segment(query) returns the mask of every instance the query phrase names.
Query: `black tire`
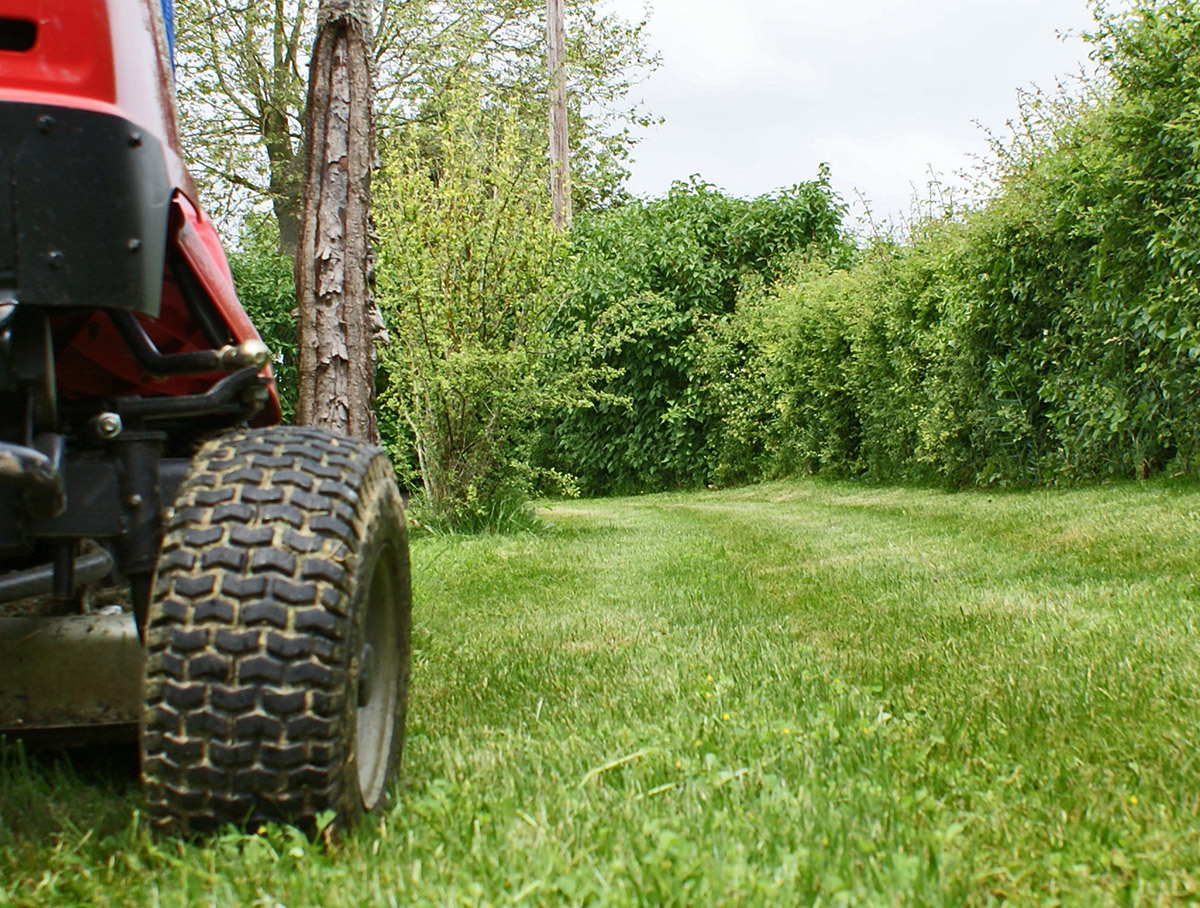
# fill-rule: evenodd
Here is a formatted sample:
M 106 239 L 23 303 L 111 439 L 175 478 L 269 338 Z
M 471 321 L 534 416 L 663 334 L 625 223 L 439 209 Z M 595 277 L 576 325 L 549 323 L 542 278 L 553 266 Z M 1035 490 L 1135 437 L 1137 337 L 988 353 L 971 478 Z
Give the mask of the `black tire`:
M 276 427 L 228 434 L 206 444 L 196 456 L 167 521 L 146 632 L 145 703 L 141 732 L 142 770 L 149 814 L 157 826 L 181 833 L 204 832 L 226 823 L 290 822 L 312 830 L 320 815 L 331 810 L 340 825 L 380 806 L 398 766 L 403 744 L 409 675 L 411 592 L 405 523 L 391 465 L 378 447 L 308 428 Z

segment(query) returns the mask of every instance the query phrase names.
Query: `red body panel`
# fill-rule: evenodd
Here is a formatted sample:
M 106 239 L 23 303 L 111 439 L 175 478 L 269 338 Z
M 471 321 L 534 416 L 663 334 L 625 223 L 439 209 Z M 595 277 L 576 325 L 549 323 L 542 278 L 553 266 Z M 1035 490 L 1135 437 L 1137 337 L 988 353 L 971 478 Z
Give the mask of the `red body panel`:
M 180 156 L 169 51 L 159 0 L 0 0 L 0 18 L 33 22 L 37 30 L 33 47 L 20 51 L 0 50 L 0 101 L 84 109 L 124 118 L 156 137 L 163 147 L 167 174 L 174 188 L 168 248 L 176 250 L 194 273 L 214 309 L 226 324 L 232 344 L 259 338 L 256 330 L 238 301 L 225 254 L 214 227 L 197 202 L 194 184 Z M 208 389 L 221 375 L 156 378 L 145 375 L 108 320 L 100 313 L 62 315 L 55 318 L 58 384 L 65 398 L 122 395 L 171 395 L 200 393 Z M 141 317 L 148 334 L 164 354 L 209 349 L 213 347 L 192 321 L 169 269 L 164 275 L 161 313 L 155 320 Z M 272 382 L 268 407 L 254 420 L 258 425 L 278 422 L 281 414 Z
M 55 326 L 59 348 L 56 369 L 60 391 L 66 399 L 94 396 L 198 394 L 208 389 L 221 375 L 193 375 L 156 378 L 145 374 L 132 355 L 114 356 L 114 352 L 125 350 L 121 337 L 109 319 L 99 312 L 83 318 L 61 317 Z M 171 219 L 171 245 L 180 252 L 229 330 L 232 344 L 261 338 L 237 298 L 231 272 L 213 222 L 181 194 L 176 194 Z M 162 310 L 156 320 L 138 316 L 146 331 L 161 353 L 183 353 L 212 348 L 198 326 L 191 320 L 179 288 L 170 274 L 164 277 Z M 273 381 L 269 388 L 269 405 L 252 421 L 254 425 L 278 424 L 281 414 Z M 268 365 L 262 373 L 270 379 L 272 372 Z
M 34 23 L 37 29 L 35 42 L 30 51 L 0 52 L 3 69 L 4 94 L 20 100 L 19 92 L 35 93 L 40 97 L 68 97 L 75 100 L 74 106 L 85 100 L 111 105 L 116 103 L 116 82 L 107 6 L 102 3 L 74 3 L 50 0 L 3 0 L 0 4 L 0 17 Z
M 0 18 L 32 21 L 38 28 L 34 47 L 24 52 L 0 51 L 0 100 L 81 108 L 115 115 L 130 120 L 155 135 L 168 150 L 168 171 L 178 186 L 195 199 L 194 185 L 180 158 L 170 63 L 160 9 L 156 0 L 0 0 Z

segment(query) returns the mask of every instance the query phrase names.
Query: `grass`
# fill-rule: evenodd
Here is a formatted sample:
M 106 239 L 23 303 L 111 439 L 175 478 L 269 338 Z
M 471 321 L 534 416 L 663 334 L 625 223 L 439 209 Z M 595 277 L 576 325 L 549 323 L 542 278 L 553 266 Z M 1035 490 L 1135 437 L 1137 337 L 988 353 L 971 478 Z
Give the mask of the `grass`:
M 414 683 L 402 783 L 387 813 L 328 847 L 283 828 L 187 843 L 151 836 L 139 818 L 136 780 L 128 767 L 84 772 L 64 762 L 26 760 L 10 746 L 0 760 L 0 903 L 172 905 L 988 905 L 1162 905 L 1200 901 L 1200 489 L 1165 482 L 1074 491 L 956 494 L 798 481 L 733 491 L 558 504 L 542 512 L 553 528 L 535 536 L 426 538 L 415 543 Z

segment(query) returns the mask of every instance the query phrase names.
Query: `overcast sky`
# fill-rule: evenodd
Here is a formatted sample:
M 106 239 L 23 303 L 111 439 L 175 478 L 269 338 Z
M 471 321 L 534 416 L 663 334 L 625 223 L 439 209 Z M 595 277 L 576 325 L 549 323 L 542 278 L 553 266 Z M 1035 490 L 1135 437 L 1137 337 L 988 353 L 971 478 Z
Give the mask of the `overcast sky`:
M 1001 134 L 1018 112 L 1017 91 L 1035 86 L 1053 91 L 1058 78 L 1078 73 L 1089 51 L 1077 34 L 1093 24 L 1086 0 L 652 0 L 648 43 L 662 54 L 662 67 L 633 91 L 665 122 L 643 133 L 635 155 L 629 188 L 638 195 L 661 195 L 673 181 L 696 173 L 729 193 L 750 197 L 814 178 L 821 161 L 830 163 L 834 188 L 852 204 L 858 191 L 869 200 L 876 221 L 910 212 L 915 191 L 924 199 L 931 170 L 947 180 L 972 167 L 972 156 L 987 154 L 985 127 Z M 629 19 L 641 17 L 644 0 L 610 0 L 612 7 Z

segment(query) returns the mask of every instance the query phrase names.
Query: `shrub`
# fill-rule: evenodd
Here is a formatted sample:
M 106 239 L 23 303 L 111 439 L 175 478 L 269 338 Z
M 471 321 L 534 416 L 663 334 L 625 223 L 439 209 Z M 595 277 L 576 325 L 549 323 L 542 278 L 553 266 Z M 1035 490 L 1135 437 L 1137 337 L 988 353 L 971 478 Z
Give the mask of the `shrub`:
M 581 486 L 590 493 L 646 491 L 746 478 L 762 472 L 755 460 L 766 447 L 764 414 L 747 411 L 767 405 L 755 384 L 754 343 L 737 335 L 756 323 L 753 314 L 738 315 L 739 297 L 770 285 L 800 256 L 815 253 L 844 256 L 848 248 L 840 228 L 843 207 L 830 188 L 824 168 L 816 181 L 752 200 L 731 198 L 696 178 L 674 186 L 664 199 L 636 202 L 579 217 L 570 236 L 576 263 L 574 286 L 559 339 L 588 333 L 599 340 L 590 346 L 589 363 L 609 376 L 594 389 L 606 399 L 593 410 L 576 410 L 547 424 L 544 461 L 579 477 Z
M 391 341 L 379 354 L 387 380 L 378 405 L 403 430 L 387 440 L 394 458 L 403 463 L 415 452 L 423 494 L 415 509 L 430 522 L 456 529 L 493 529 L 524 522 L 523 510 L 539 473 L 528 463 L 529 427 L 542 413 L 587 402 L 589 396 L 567 361 L 552 356 L 550 328 L 566 294 L 568 273 L 566 241 L 551 223 L 540 140 L 526 135 L 511 115 L 483 108 L 470 97 L 460 94 L 432 126 L 413 129 L 390 150 L 376 196 L 380 236 L 379 301 L 388 321 Z
M 273 356 L 273 369 L 285 422 L 293 417 L 298 384 L 297 369 L 298 326 L 296 312 L 296 299 L 292 258 L 278 253 L 278 231 L 273 219 L 264 217 L 256 221 L 248 221 L 244 226 L 242 241 L 236 251 L 231 251 L 229 261 L 240 300 Z

